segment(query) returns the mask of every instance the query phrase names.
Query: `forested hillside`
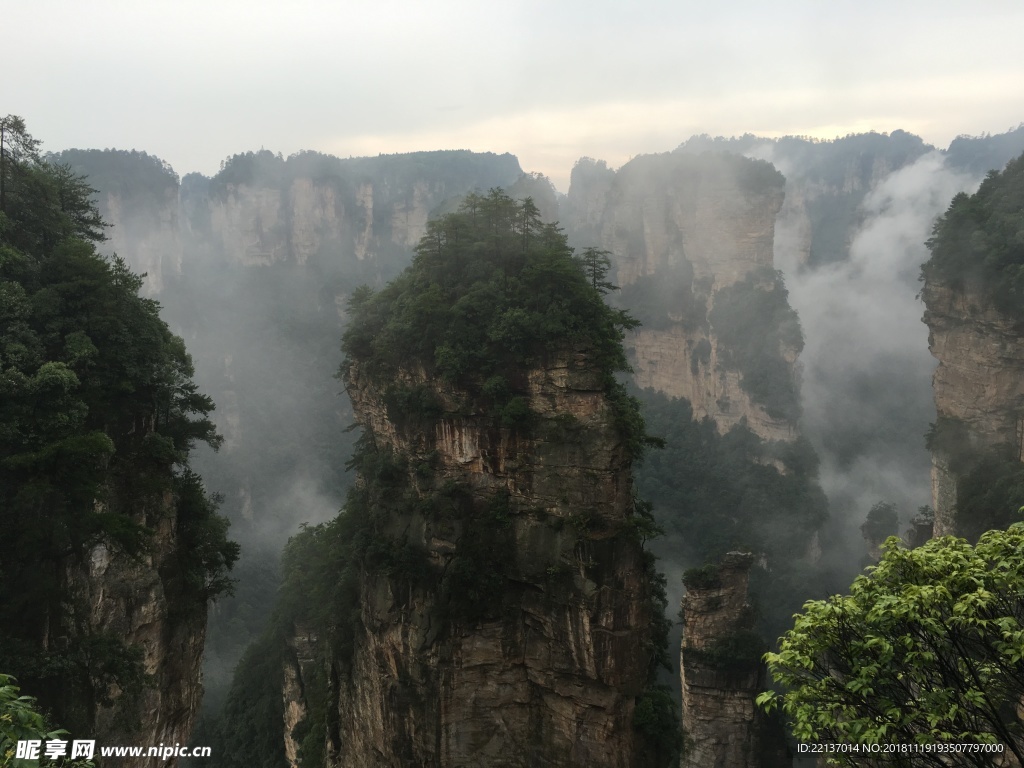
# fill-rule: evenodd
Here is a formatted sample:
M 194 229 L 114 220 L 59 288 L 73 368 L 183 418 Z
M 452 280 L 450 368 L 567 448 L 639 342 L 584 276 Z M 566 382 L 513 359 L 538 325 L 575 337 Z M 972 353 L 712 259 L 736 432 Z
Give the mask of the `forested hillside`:
M 921 267 L 926 307 L 925 320 L 930 330 L 930 349 L 939 362 L 933 382 L 937 417 L 928 434 L 928 447 L 932 454 L 937 527 L 944 533 L 955 533 L 974 540 L 990 528 L 1004 528 L 1019 519 L 1019 509 L 1024 503 L 1024 387 L 1021 383 L 1021 371 L 1024 366 L 1024 342 L 1020 336 L 1024 317 L 1024 155 L 999 172 L 990 172 L 976 193 L 955 195 L 946 213 L 937 220 L 928 243 L 932 257 Z
M 0 557 L 0 672 L 16 676 L 25 693 L 35 694 L 60 723 L 95 738 L 187 739 L 199 694 L 198 668 L 209 600 L 231 588 L 228 572 L 238 555 L 238 547 L 227 539 L 227 521 L 216 513 L 216 502 L 189 466 L 189 452 L 199 441 L 215 446 L 221 441 L 208 417 L 214 405 L 192 382 L 193 367 L 182 341 L 167 329 L 156 302 L 138 295 L 143 281 L 120 260 L 97 256 L 96 244 L 105 238 L 104 225 L 90 199 L 93 189 L 66 165 L 46 163 L 20 117 L 0 118 L 0 511 L 4 545 Z

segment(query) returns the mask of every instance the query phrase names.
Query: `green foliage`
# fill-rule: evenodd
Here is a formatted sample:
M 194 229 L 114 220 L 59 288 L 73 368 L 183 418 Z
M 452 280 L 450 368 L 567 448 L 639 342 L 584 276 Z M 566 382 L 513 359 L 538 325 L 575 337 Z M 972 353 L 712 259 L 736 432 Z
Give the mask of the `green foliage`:
M 117 691 L 130 702 L 152 681 L 145 673 L 142 649 L 137 646 L 127 646 L 121 638 L 107 631 L 63 636 L 50 648 L 40 649 L 36 643 L 7 633 L 0 648 L 0 667 L 19 670 L 21 677 L 47 706 L 47 710 L 56 713 L 62 723 L 70 728 L 81 731 L 93 727 L 95 710 L 98 706 L 111 706 L 114 702 L 112 692 Z
M 106 239 L 102 231 L 105 226 L 90 199 L 93 189 L 65 163 L 43 163 L 38 152 L 39 142 L 28 133 L 22 118 L 13 115 L 0 118 L 0 239 L 28 252 L 52 248 L 65 238 L 72 237 L 92 241 Z
M 1013 448 L 1006 446 L 998 446 L 979 454 L 969 467 L 957 480 L 957 500 L 955 522 L 957 532 L 970 541 L 977 541 L 984 532 L 993 529 L 1004 528 L 1021 519 L 1019 511 L 1024 504 L 1024 467 Z
M 722 436 L 711 419 L 695 420 L 690 403 L 647 390 L 638 394 L 646 424 L 657 424 L 666 444 L 662 450 L 651 452 L 635 470 L 638 493 L 652 502 L 656 523 L 667 535 L 662 550 L 685 563 L 715 562 L 730 550 L 754 551 L 767 557 L 768 571 L 756 565 L 751 574 L 751 588 L 759 607 L 759 629 L 764 637 L 776 637 L 788 624 L 789 618 L 820 583 L 821 573 L 801 560 L 827 518 L 828 503 L 817 481 L 817 454 L 804 438 L 791 443 L 767 444 L 741 423 Z M 772 462 L 778 461 L 787 469 L 783 473 Z M 698 579 L 699 568 L 689 576 Z
M 653 503 L 658 522 L 673 540 L 678 540 L 689 562 L 715 561 L 730 550 L 745 549 L 764 553 L 780 564 L 793 560 L 794 553 L 806 552 L 811 535 L 827 518 L 827 502 L 817 482 L 817 458 L 805 440 L 769 446 L 742 424 L 721 436 L 711 419 L 695 420 L 689 403 L 647 390 L 639 394 L 645 422 L 658 425 L 664 435 L 665 449 L 650 454 L 635 470 L 639 494 Z M 788 470 L 783 472 L 765 460 L 782 461 Z
M 986 133 L 978 136 L 960 135 L 953 139 L 946 153 L 947 165 L 964 169 L 973 174 L 980 175 L 994 169 L 1002 169 L 1010 160 L 1019 155 L 1024 145 L 1024 123 L 1015 129 L 996 135 Z
M 383 399 L 389 420 L 396 424 L 407 425 L 411 423 L 417 423 L 424 420 L 431 421 L 441 414 L 442 408 L 438 401 L 433 389 L 425 385 L 407 385 L 398 383 L 388 387 L 385 391 Z
M 179 563 L 179 571 L 186 591 L 202 598 L 202 604 L 220 595 L 230 595 L 235 581 L 227 576 L 239 558 L 240 546 L 227 538 L 228 520 L 217 513 L 221 498 L 207 493 L 198 475 L 187 468 L 173 478 L 172 484 L 177 502 L 177 547 L 175 553 Z
M 67 739 L 68 731 L 50 727 L 39 710 L 35 698 L 28 696 L 22 696 L 14 678 L 8 675 L 0 674 L 0 768 L 34 768 L 40 761 L 15 758 L 18 741 L 25 740 L 47 741 L 57 739 Z M 92 761 L 78 760 L 73 761 L 65 759 L 46 763 L 50 765 L 61 765 L 67 768 L 90 768 L 94 765 Z
M 712 589 L 720 587 L 722 583 L 719 567 L 712 563 L 708 563 L 700 567 L 688 569 L 683 574 L 682 579 L 684 586 L 688 589 Z
M 652 179 L 662 179 L 658 182 L 678 191 L 678 183 L 671 180 L 682 178 L 701 180 L 705 178 L 716 179 L 728 178 L 735 181 L 735 186 L 753 195 L 779 193 L 785 188 L 785 177 L 769 162 L 717 151 L 717 146 L 694 146 L 692 151 L 683 151 L 683 146 L 671 153 L 643 155 L 637 157 L 619 169 L 618 175 L 624 178 L 625 184 L 643 188 L 649 186 Z M 692 188 L 679 190 L 680 194 L 693 193 Z M 689 141 L 694 142 L 707 137 L 695 137 Z M 591 175 L 602 166 L 590 169 Z M 577 167 L 586 167 L 581 160 Z
M 850 134 L 829 141 L 805 136 L 788 136 L 772 139 L 746 134 L 740 137 L 712 137 L 705 135 L 691 137 L 674 151 L 681 153 L 729 152 L 741 155 L 764 145 L 772 145 L 777 155 L 790 161 L 798 177 L 832 188 L 843 187 L 853 178 L 863 188 L 872 180 L 875 165 L 880 163 L 889 168 L 900 168 L 932 149 L 917 136 L 902 130 L 895 130 L 890 134 L 873 132 Z
M 950 464 L 951 468 L 957 473 L 966 470 L 971 462 L 971 441 L 967 426 L 962 420 L 945 416 L 939 416 L 936 421 L 930 425 L 925 437 L 925 447 L 933 453 L 940 453 Z
M 806 603 L 793 628 L 781 640 L 779 652 L 767 654 L 770 672 L 787 693 L 765 692 L 758 701 L 769 709 L 779 705 L 791 720 L 795 737 L 802 741 L 928 744 L 959 741 L 1002 744 L 1020 760 L 1024 759 L 1024 725 L 1016 711 L 1024 692 L 1024 524 L 1016 524 L 1008 530 L 984 533 L 976 546 L 948 536 L 908 551 L 891 538 L 880 563 L 855 580 L 848 595 Z M 900 765 L 947 765 L 947 756 L 935 752 L 895 757 Z M 957 765 L 992 765 L 993 754 L 961 753 Z M 857 765 L 859 756 L 836 756 L 836 765 Z
M 472 624 L 501 614 L 509 591 L 508 573 L 513 564 L 514 542 L 507 524 L 503 526 L 483 517 L 467 520 L 459 546 L 459 551 L 446 570 L 442 584 L 442 600 L 447 618 L 453 621 Z
M 1001 312 L 1019 319 L 1024 318 L 1024 199 L 1024 155 L 1008 163 L 1003 172 L 991 171 L 974 196 L 961 193 L 954 197 L 947 211 L 936 223 L 927 244 L 931 252 L 930 260 L 922 267 L 922 279 L 933 282 L 939 280 L 951 283 L 954 287 L 969 284 L 978 287 L 991 304 Z
M 266 150 L 237 154 L 223 162 L 220 171 L 214 178 L 215 185 L 221 188 L 231 185 L 278 186 L 285 187 L 297 178 L 347 180 L 356 184 L 368 178 L 378 180 L 384 187 L 411 189 L 415 182 L 427 177 L 443 185 L 477 188 L 494 184 L 496 175 L 500 184 L 512 183 L 524 175 L 516 158 L 510 154 L 476 153 L 465 150 L 419 152 L 343 159 L 313 151 L 301 151 L 286 158 Z
M 1018 511 L 1024 503 L 1024 469 L 1019 456 L 1019 446 L 1003 444 L 982 448 L 975 444 L 965 423 L 951 417 L 939 417 L 926 434 L 926 446 L 935 454 L 945 460 L 956 481 L 956 506 L 954 518 L 957 532 L 970 541 L 976 541 L 985 531 L 997 528 L 1005 528 L 1020 518 Z
M 650 589 L 646 597 L 646 608 L 651 620 L 649 639 L 650 663 L 645 687 L 637 699 L 632 727 L 638 732 L 638 765 L 665 767 L 678 765 L 683 739 L 679 708 L 669 688 L 658 681 L 662 670 L 671 670 L 668 639 L 671 623 L 666 614 L 667 603 L 666 578 L 656 570 L 657 557 L 645 549 L 642 553 L 644 578 Z M 637 502 L 636 517 L 649 518 L 651 506 L 644 502 Z
M 683 743 L 683 735 L 680 727 L 678 706 L 670 689 L 667 685 L 656 684 L 648 686 L 637 700 L 633 720 L 633 728 L 640 734 L 638 764 L 655 768 L 665 768 L 678 765 L 679 758 Z
M 381 382 L 391 380 L 399 370 L 419 366 L 429 374 L 456 383 L 474 399 L 488 400 L 500 426 L 524 428 L 530 425 L 523 372 L 559 356 L 586 355 L 603 377 L 606 391 L 611 395 L 623 437 L 637 453 L 643 449 L 643 436 L 628 397 L 620 392 L 612 374 L 628 369 L 622 346 L 623 332 L 637 324 L 625 311 L 608 308 L 601 296 L 614 287 L 607 281 L 608 254 L 591 248 L 576 259 L 557 227 L 542 223 L 530 199 L 518 203 L 497 189 L 486 196 L 468 195 L 459 212 L 431 222 L 410 268 L 377 294 L 364 289 L 351 295 L 351 321 L 342 341 L 348 362 Z
M 326 764 L 325 750 L 327 739 L 327 709 L 330 699 L 329 682 L 323 664 L 307 665 L 303 668 L 303 696 L 307 706 L 306 716 L 299 722 L 293 730 L 292 736 L 299 745 L 297 757 L 300 765 L 315 768 Z
M 614 290 L 618 290 L 617 286 L 607 280 L 607 275 L 611 268 L 610 252 L 592 247 L 587 247 L 580 258 L 585 275 L 594 290 L 604 295 Z
M 150 217 L 178 195 L 179 177 L 165 161 L 144 152 L 106 149 L 69 149 L 47 156 L 50 162 L 62 165 L 74 173 L 88 178 L 90 186 L 110 196 L 115 196 L 120 207 L 121 221 L 126 224 Z
M 693 266 L 684 260 L 678 264 L 638 278 L 623 288 L 617 303 L 630 308 L 645 329 L 663 330 L 681 324 L 684 329 L 691 332 L 702 328 L 707 329 L 707 302 L 711 287 L 706 283 L 694 280 Z
M 684 655 L 710 668 L 726 674 L 756 674 L 764 654 L 768 649 L 768 645 L 758 633 L 751 630 L 739 630 L 730 634 L 720 637 L 711 645 L 705 648 L 699 649 L 688 646 L 684 648 Z
M 718 339 L 720 354 L 726 364 L 738 368 L 742 376 L 741 385 L 754 401 L 763 406 L 768 414 L 775 418 L 794 421 L 800 416 L 799 391 L 789 363 L 784 354 L 799 353 L 803 347 L 803 338 L 796 312 L 790 307 L 781 274 L 770 270 L 761 270 L 750 274 L 743 280 L 723 289 L 716 294 L 710 317 L 711 325 Z
M 202 724 L 206 739 L 224 768 L 278 768 L 286 763 L 282 733 L 284 718 L 284 705 L 282 697 L 285 638 L 281 627 L 266 633 L 247 649 L 239 662 L 220 719 Z
M 70 583 L 96 546 L 103 545 L 114 557 L 142 558 L 151 554 L 152 533 L 168 515 L 176 515 L 179 548 L 169 560 L 155 564 L 169 596 L 191 610 L 206 610 L 206 600 L 229 586 L 224 574 L 237 556 L 237 547 L 226 540 L 226 526 L 187 467 L 188 453 L 198 440 L 216 447 L 220 440 L 207 416 L 214 406 L 192 383 L 192 364 L 183 344 L 159 317 L 159 304 L 138 294 L 143 282 L 120 259 L 101 258 L 94 250 L 104 226 L 90 200 L 91 187 L 65 165 L 43 162 L 30 142 L 19 152 L 5 152 L 2 170 L 5 200 L 0 216 L 0 480 L 0 522 L 5 550 L 0 562 L 0 653 L 20 679 L 64 720 L 88 718 L 90 708 L 106 702 L 111 686 L 136 693 L 144 683 L 138 651 L 107 635 L 89 634 L 88 610 Z
M 861 527 L 862 535 L 870 541 L 879 542 L 890 536 L 898 535 L 898 511 L 896 505 L 888 502 L 877 502 L 869 511 L 865 522 Z

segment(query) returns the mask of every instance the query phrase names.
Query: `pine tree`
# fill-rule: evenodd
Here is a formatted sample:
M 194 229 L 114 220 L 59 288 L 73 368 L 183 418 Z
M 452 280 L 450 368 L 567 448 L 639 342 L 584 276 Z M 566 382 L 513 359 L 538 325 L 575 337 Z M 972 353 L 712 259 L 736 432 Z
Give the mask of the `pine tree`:
M 0 119 L 0 213 L 7 214 L 7 204 L 8 180 L 24 163 L 38 160 L 38 149 L 40 142 L 32 137 L 27 131 L 23 118 L 16 115 L 8 115 Z

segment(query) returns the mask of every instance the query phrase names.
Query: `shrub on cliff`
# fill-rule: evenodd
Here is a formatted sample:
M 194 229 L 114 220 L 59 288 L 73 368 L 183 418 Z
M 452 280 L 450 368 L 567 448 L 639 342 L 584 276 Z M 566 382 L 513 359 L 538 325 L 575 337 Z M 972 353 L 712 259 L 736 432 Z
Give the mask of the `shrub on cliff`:
M 491 404 L 505 427 L 529 423 L 522 399 L 525 372 L 559 356 L 583 354 L 602 377 L 626 445 L 634 456 L 640 454 L 646 442 L 635 401 L 624 394 L 613 374 L 629 369 L 622 346 L 624 331 L 638 324 L 625 310 L 610 308 L 605 302 L 607 260 L 594 248 L 577 258 L 558 227 L 543 223 L 531 199 L 518 202 L 494 189 L 487 195 L 468 195 L 459 212 L 431 222 L 417 249 L 413 264 L 398 278 L 378 293 L 365 288 L 354 292 L 350 300 L 351 318 L 342 342 L 348 365 L 358 364 L 363 372 L 380 381 L 391 382 L 398 370 L 421 367 L 428 375 L 455 383 L 463 390 Z
M 741 374 L 741 386 L 772 418 L 796 421 L 800 415 L 799 387 L 785 353 L 799 353 L 803 347 L 802 333 L 796 312 L 789 306 L 787 293 L 780 273 L 767 269 L 752 272 L 745 279 L 718 291 L 709 317 L 711 325 L 718 338 L 720 356 L 726 364 L 737 367 Z
M 1017 318 L 1024 318 L 1024 155 L 1009 163 L 1002 172 L 990 172 L 975 195 L 961 193 L 955 196 L 945 214 L 939 218 L 927 243 L 932 256 L 922 268 L 922 279 L 929 281 L 947 281 L 956 286 L 968 282 L 979 285 L 983 293 L 999 311 Z
M 970 541 L 976 541 L 985 531 L 996 528 L 1005 528 L 1020 518 L 1019 510 L 1024 503 L 1024 467 L 1021 463 L 1020 445 L 1004 443 L 982 448 L 973 443 L 967 424 L 955 418 L 940 416 L 926 434 L 926 447 L 947 462 L 949 469 L 956 478 L 956 503 L 955 512 L 956 530 Z

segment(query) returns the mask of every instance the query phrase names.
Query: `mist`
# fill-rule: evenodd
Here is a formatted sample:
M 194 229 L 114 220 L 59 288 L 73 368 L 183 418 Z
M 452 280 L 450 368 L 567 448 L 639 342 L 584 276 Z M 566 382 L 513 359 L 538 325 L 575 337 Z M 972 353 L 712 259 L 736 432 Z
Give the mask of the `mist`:
M 773 163 L 786 180 L 765 164 L 721 163 L 712 158 L 680 163 L 672 154 L 638 159 L 622 177 L 626 193 L 643 201 L 608 218 L 602 199 L 617 174 L 602 163 L 578 164 L 581 190 L 561 198 L 545 177 L 523 173 L 513 156 L 448 152 L 344 160 L 308 152 L 286 159 L 265 151 L 234 156 L 213 179 L 191 174 L 180 182 L 169 167 L 150 157 L 144 172 L 161 178 L 137 184 L 160 191 L 146 196 L 109 173 L 97 186 L 121 191 L 98 198 L 104 214 L 118 225 L 109 246 L 148 274 L 146 286 L 195 360 L 195 383 L 218 404 L 213 418 L 225 442 L 219 452 L 197 448 L 191 461 L 210 491 L 218 494 L 243 554 L 235 569 L 236 595 L 218 602 L 211 611 L 205 658 L 206 714 L 212 719 L 225 701 L 237 661 L 267 624 L 280 581 L 279 562 L 285 542 L 303 526 L 331 521 L 342 508 L 353 477 L 347 466 L 359 433 L 337 373 L 347 297 L 361 284 L 379 289 L 407 265 L 429 218 L 454 210 L 467 191 L 502 186 L 516 197 L 533 196 L 547 221 L 562 219 L 575 246 L 602 245 L 628 259 L 647 236 L 666 247 L 665 271 L 625 286 L 634 309 L 654 331 L 708 298 L 675 294 L 697 290 L 677 238 L 683 225 L 666 213 L 651 215 L 700 174 L 729 181 L 720 200 L 713 184 L 694 192 L 694 200 L 714 200 L 715 223 L 701 222 L 711 255 L 760 225 L 765 259 L 771 247 L 804 335 L 799 362 L 799 429 L 821 458 L 816 475 L 812 460 L 766 480 L 784 462 L 691 417 L 690 405 L 659 395 L 642 398 L 650 432 L 668 437 L 667 449 L 636 469 L 637 487 L 652 502 L 667 535 L 650 544 L 666 580 L 672 668 L 661 677 L 677 691 L 682 573 L 748 538 L 778 559 L 763 558 L 753 600 L 766 600 L 767 632 L 776 638 L 804 599 L 846 589 L 866 555 L 858 528 L 875 502 L 890 501 L 900 509 L 902 528 L 930 498 L 930 460 L 923 437 L 934 417 L 927 327 L 922 322 L 919 275 L 932 225 L 956 193 L 976 189 L 985 171 L 928 146 L 916 136 L 901 132 L 852 136 L 835 141 L 693 138 L 680 151 L 740 154 Z M 778 206 L 784 183 L 786 199 L 771 236 L 770 218 L 737 221 L 750 212 L 736 201 L 749 192 L 753 211 L 769 187 Z M 116 171 L 130 176 L 134 156 Z M 110 161 L 102 152 L 80 163 Z M 688 349 L 682 366 L 698 367 Z M 963 158 L 982 149 L 968 142 Z M 1024 144 L 1020 129 L 1009 143 Z M 733 509 L 721 500 L 736 495 Z
M 934 222 L 957 192 L 975 190 L 981 179 L 949 168 L 944 154 L 932 150 L 909 165 L 889 173 L 869 189 L 859 209 L 859 223 L 852 234 L 847 260 L 815 267 L 802 266 L 793 220 L 780 220 L 776 228 L 775 249 L 776 267 L 783 271 L 793 307 L 799 315 L 805 338 L 802 365 L 803 429 L 822 456 L 821 481 L 835 516 L 858 525 L 875 502 L 886 500 L 899 506 L 904 523 L 919 507 L 930 504 L 929 457 L 922 437 L 935 417 L 930 379 L 936 363 L 928 350 L 928 330 L 922 321 L 923 305 L 918 296 L 920 266 L 929 258 L 925 244 Z

